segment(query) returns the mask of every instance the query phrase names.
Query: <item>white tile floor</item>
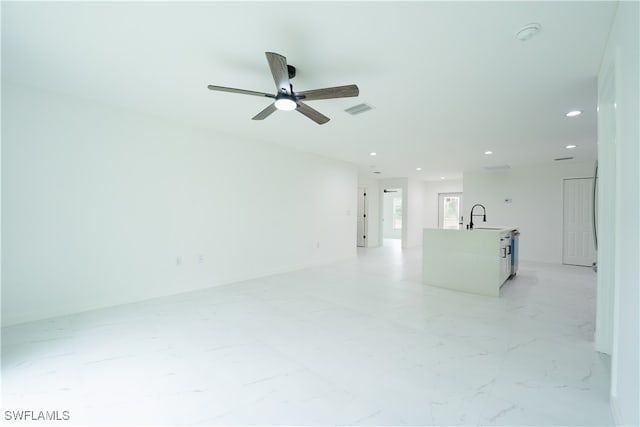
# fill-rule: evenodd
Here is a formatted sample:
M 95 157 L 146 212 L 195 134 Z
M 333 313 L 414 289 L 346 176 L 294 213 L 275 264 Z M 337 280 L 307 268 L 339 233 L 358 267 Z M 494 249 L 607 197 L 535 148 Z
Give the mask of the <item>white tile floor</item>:
M 593 351 L 595 274 L 587 268 L 522 263 L 519 275 L 504 287 L 501 298 L 475 296 L 425 286 L 420 283 L 420 251 L 402 251 L 393 245 L 360 251 L 358 260 L 219 287 L 202 291 L 5 328 L 2 349 L 3 410 L 70 410 L 72 420 L 55 425 L 81 424 L 252 425 L 612 425 L 608 403 L 608 360 Z

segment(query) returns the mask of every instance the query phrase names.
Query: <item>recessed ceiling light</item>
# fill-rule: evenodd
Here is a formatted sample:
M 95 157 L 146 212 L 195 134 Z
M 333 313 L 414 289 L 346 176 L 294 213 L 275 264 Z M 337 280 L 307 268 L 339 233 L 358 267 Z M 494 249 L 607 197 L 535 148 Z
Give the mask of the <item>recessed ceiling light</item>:
M 371 151 L 370 156 L 375 156 L 378 154 L 376 152 L 372 152 Z
M 582 114 L 582 111 L 580 110 L 573 110 L 566 113 L 566 117 L 574 117 L 578 116 Z
M 516 34 L 517 39 L 524 42 L 528 40 L 540 32 L 541 25 L 537 23 L 531 23 L 522 27 Z
M 441 176 L 440 179 L 443 180 L 446 178 L 443 176 Z
M 417 167 L 416 170 L 416 171 L 420 171 L 423 169 L 421 167 Z
M 493 154 L 493 152 L 488 150 L 489 151 L 485 151 L 484 153 L 485 155 L 489 155 Z
M 567 149 L 573 149 L 577 147 L 577 145 L 576 145 L 571 144 L 564 147 Z

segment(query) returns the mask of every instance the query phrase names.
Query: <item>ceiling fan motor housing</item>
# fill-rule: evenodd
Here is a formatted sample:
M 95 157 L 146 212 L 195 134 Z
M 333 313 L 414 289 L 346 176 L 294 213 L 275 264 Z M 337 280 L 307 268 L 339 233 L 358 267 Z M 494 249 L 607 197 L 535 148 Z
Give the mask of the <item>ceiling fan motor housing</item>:
M 287 64 L 287 67 L 289 79 L 291 79 L 295 77 L 296 75 L 296 67 Z

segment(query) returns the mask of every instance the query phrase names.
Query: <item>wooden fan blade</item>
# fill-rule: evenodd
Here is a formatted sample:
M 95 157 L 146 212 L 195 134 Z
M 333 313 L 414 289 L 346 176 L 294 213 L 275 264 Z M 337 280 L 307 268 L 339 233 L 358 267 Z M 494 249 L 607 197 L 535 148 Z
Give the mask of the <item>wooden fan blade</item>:
M 355 97 L 359 95 L 359 88 L 355 85 L 348 85 L 344 86 L 334 87 L 298 92 L 296 92 L 296 96 L 302 96 L 304 100 L 310 100 L 329 99 L 347 97 Z
M 314 121 L 318 124 L 321 125 L 329 121 L 330 119 L 311 107 L 299 101 L 297 103 L 298 106 L 296 110 L 309 118 Z
M 258 96 L 262 97 L 275 98 L 275 95 L 261 92 L 232 88 L 212 85 L 208 85 L 208 89 L 216 91 L 235 93 Z
M 277 110 L 277 109 L 274 102 L 267 107 L 251 119 L 254 120 L 263 120 Z
M 271 52 L 265 52 L 265 53 L 278 93 L 285 93 L 291 96 L 291 89 L 286 58 L 279 54 Z

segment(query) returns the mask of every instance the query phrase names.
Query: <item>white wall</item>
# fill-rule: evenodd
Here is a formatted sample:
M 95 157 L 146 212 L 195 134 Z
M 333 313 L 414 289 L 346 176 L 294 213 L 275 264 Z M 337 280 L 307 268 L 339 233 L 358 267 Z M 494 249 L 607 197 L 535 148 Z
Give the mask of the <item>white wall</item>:
M 607 295 L 600 290 L 614 288 L 611 402 L 616 425 L 640 426 L 639 402 L 640 374 L 639 370 L 640 320 L 639 316 L 640 298 L 639 292 L 640 276 L 640 229 L 639 224 L 640 206 L 640 154 L 639 147 L 640 135 L 638 119 L 640 115 L 639 101 L 639 60 L 639 25 L 640 10 L 638 2 L 620 2 L 603 60 L 599 79 L 600 87 L 609 68 L 613 63 L 615 70 L 615 123 L 606 123 L 608 116 L 599 115 L 599 126 L 615 126 L 615 141 L 599 140 L 599 156 L 605 155 L 605 161 L 599 162 L 600 183 L 607 185 L 613 182 L 613 187 L 607 190 L 615 192 L 615 204 L 600 204 L 599 216 L 600 234 L 606 232 L 614 234 L 614 250 L 615 260 L 612 274 L 603 274 L 599 269 L 598 320 L 597 325 L 601 326 L 602 307 L 601 294 Z M 613 151 L 615 162 L 609 162 L 608 156 Z M 613 230 L 608 225 L 612 223 L 616 225 Z
M 383 193 L 383 237 L 386 239 L 390 238 L 393 239 L 400 239 L 402 236 L 402 228 L 394 229 L 393 226 L 393 208 L 394 200 L 398 199 L 402 201 L 402 189 L 394 189 L 398 192 L 392 193 Z M 406 208 L 403 206 L 403 210 Z
M 2 246 L 0 243 L 0 319 L 2 319 L 2 283 L 3 271 L 2 267 L 3 263 L 2 250 Z M 2 143 L 3 139 L 0 135 L 0 190 L 3 186 L 2 179 L 3 174 L 1 164 L 2 166 L 2 159 L 3 145 Z M 4 223 L 2 215 L 3 210 L 2 207 L 2 198 L 0 193 L 0 238 L 3 234 L 2 224 Z M 0 51 L 0 100 L 2 97 L 2 80 L 2 55 Z M 2 22 L 2 6 L 0 3 L 0 26 Z M 3 117 L 2 112 L 2 102 L 0 102 L 0 117 Z M 2 32 L 0 29 L 0 46 L 2 46 Z M 2 375 L 0 375 L 0 391 L 2 388 Z M 2 128 L 2 120 L 0 120 L 0 131 L 3 135 Z M 0 351 L 2 346 L 1 332 L 0 334 Z
M 593 162 L 565 162 L 516 167 L 511 169 L 496 171 L 465 171 L 463 177 L 465 206 L 469 207 L 476 203 L 481 203 L 486 207 L 487 221 L 486 226 L 519 226 L 521 232 L 520 241 L 520 258 L 525 260 L 558 263 L 562 263 L 562 233 L 563 215 L 562 178 L 589 177 L 593 175 Z M 512 198 L 512 203 L 505 203 L 504 198 Z M 465 214 L 465 223 L 469 222 Z
M 407 183 L 407 196 L 405 199 L 407 214 L 407 220 L 406 227 L 403 223 L 403 225 L 407 230 L 407 241 L 405 246 L 408 248 L 412 248 L 422 246 L 423 230 L 423 181 L 413 178 L 408 178 Z
M 4 85 L 2 96 L 2 138 L 3 272 L 3 324 L 11 324 L 187 291 L 343 259 L 355 256 L 357 173 L 353 165 L 266 144 L 223 137 L 152 117 L 105 107 L 90 102 Z M 176 256 L 182 256 L 182 265 L 176 266 Z M 204 256 L 204 263 L 198 264 L 199 255 Z
M 438 212 L 439 206 L 438 195 L 441 193 L 450 193 L 463 192 L 463 185 L 461 180 L 442 180 L 438 181 L 425 181 L 423 184 L 423 228 L 438 228 Z M 468 213 L 465 213 L 464 206 L 464 195 L 463 198 L 463 203 L 461 207 L 461 211 L 466 221 Z

